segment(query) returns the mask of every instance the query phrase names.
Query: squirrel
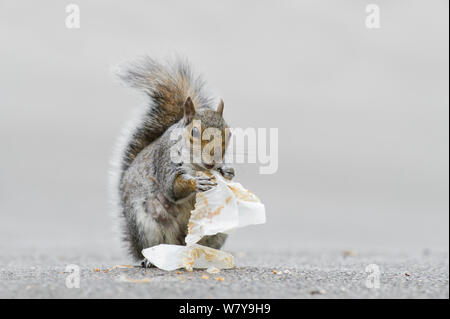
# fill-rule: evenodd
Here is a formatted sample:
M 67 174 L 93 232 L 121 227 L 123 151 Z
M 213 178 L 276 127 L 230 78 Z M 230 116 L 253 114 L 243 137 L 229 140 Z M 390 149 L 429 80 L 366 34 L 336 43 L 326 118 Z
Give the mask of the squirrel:
M 201 78 L 193 75 L 189 63 L 180 59 L 171 62 L 161 63 L 147 56 L 127 64 L 117 72 L 118 78 L 128 86 L 143 91 L 148 99 L 140 115 L 122 135 L 116 161 L 114 190 L 122 222 L 123 241 L 127 244 L 129 252 L 134 259 L 141 262 L 142 267 L 152 267 L 151 263 L 145 259 L 141 252 L 145 248 L 161 244 L 185 245 L 184 239 L 187 235 L 190 212 L 194 209 L 196 193 L 206 191 L 217 185 L 210 171 L 216 170 L 225 178 L 231 180 L 235 173 L 233 168 L 224 164 L 223 157 L 227 146 L 225 142 L 220 143 L 220 147 L 211 149 L 209 159 L 196 161 L 184 158 L 180 161 L 172 161 L 171 152 L 177 141 L 172 140 L 171 135 L 175 130 L 183 130 L 181 150 L 192 152 L 194 145 L 200 145 L 203 151 L 206 145 L 200 136 L 208 128 L 216 128 L 222 133 L 223 141 L 229 139 L 229 128 L 223 117 L 224 104 L 222 99 L 215 108 L 214 99 L 205 93 L 204 82 Z M 201 238 L 199 244 L 220 250 L 227 238 L 227 234 L 220 233 Z M 200 127 L 193 123 L 202 123 Z

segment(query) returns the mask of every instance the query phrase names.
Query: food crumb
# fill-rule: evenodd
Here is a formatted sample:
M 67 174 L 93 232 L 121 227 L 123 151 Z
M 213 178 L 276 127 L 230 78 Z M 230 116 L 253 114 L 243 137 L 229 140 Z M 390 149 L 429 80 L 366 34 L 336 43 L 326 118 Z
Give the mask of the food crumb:
M 115 265 L 109 270 L 113 270 L 119 268 L 119 269 L 128 268 L 133 268 L 133 266 L 131 265 Z
M 209 276 L 208 275 L 204 275 L 200 278 L 205 279 L 209 279 Z
M 150 279 L 149 278 L 146 278 L 142 279 L 127 279 L 126 281 L 133 283 L 149 283 L 150 281 Z
M 277 270 L 273 270 L 273 274 L 278 274 L 278 271 Z
M 128 278 L 127 276 L 123 275 L 121 275 L 118 279 L 118 281 L 132 283 L 148 283 L 150 282 L 150 278 L 146 278 L 138 279 Z
M 95 272 L 99 272 L 102 271 L 98 268 L 95 268 L 94 271 Z
M 226 279 L 223 277 L 218 277 L 216 278 L 215 279 L 215 280 L 219 281 L 223 281 Z
M 359 254 L 354 250 L 344 250 L 343 252 L 342 250 L 342 255 L 345 257 L 355 257 Z
M 219 269 L 215 267 L 211 267 L 207 269 L 207 272 L 211 274 L 216 274 L 220 272 L 220 269 Z

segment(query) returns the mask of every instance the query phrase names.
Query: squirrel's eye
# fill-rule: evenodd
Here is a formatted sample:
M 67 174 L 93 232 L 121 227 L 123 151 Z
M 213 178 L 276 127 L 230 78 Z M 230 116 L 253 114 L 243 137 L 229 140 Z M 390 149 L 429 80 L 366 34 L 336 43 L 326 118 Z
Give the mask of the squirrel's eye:
M 198 128 L 197 127 L 193 127 L 192 131 L 191 135 L 192 133 L 192 137 L 197 138 L 201 137 L 200 136 L 200 133 Z

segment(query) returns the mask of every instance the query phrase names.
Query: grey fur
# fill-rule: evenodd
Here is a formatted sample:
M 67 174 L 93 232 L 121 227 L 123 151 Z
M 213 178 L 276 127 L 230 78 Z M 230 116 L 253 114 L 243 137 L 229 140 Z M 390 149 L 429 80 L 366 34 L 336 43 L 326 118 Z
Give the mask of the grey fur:
M 123 65 L 116 74 L 122 82 L 147 94 L 150 100 L 145 109 L 145 113 L 134 128 L 123 155 L 121 171 L 125 171 L 140 151 L 164 133 L 166 129 L 180 120 L 183 114 L 183 104 L 188 95 L 194 99 L 197 108 L 211 108 L 213 100 L 205 95 L 204 82 L 200 77 L 194 77 L 188 62 L 180 59 L 164 64 L 158 62 L 148 56 L 144 56 L 132 62 Z M 163 123 L 162 119 L 167 122 Z
M 174 163 L 170 157 L 170 149 L 176 142 L 169 139 L 173 129 L 184 128 L 186 124 L 183 119 L 185 99 L 190 96 L 194 102 L 196 113 L 204 126 L 223 128 L 227 125 L 220 115 L 214 111 L 212 103 L 213 99 L 205 95 L 202 80 L 193 76 L 187 63 L 181 60 L 165 65 L 145 56 L 136 62 L 129 64 L 119 73 L 119 77 L 130 86 L 141 90 L 149 96 L 149 102 L 140 118 L 128 134 L 122 148 L 116 174 L 118 178 L 116 193 L 118 190 L 118 203 L 123 219 L 123 236 L 128 245 L 129 251 L 136 260 L 142 260 L 142 249 L 163 243 L 185 245 L 184 239 L 187 233 L 187 224 L 195 202 L 195 192 L 184 198 L 177 198 L 174 193 L 173 185 L 176 177 L 181 174 L 196 179 L 196 172 L 206 168 L 188 163 Z M 206 236 L 198 243 L 217 249 L 221 248 L 226 239 L 226 234 L 218 234 L 214 236 Z M 215 168 L 222 172 L 222 167 Z

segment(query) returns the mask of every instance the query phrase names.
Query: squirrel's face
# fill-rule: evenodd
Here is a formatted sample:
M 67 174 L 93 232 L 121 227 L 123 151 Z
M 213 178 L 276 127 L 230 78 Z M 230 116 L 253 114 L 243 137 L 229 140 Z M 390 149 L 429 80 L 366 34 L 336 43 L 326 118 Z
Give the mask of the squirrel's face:
M 223 162 L 224 154 L 231 134 L 228 126 L 222 117 L 224 105 L 222 99 L 216 111 L 209 109 L 204 109 L 196 110 L 189 96 L 185 103 L 185 108 L 184 121 L 186 129 L 185 135 L 186 143 L 189 147 L 191 156 L 191 163 L 204 169 L 213 169 L 217 165 Z

